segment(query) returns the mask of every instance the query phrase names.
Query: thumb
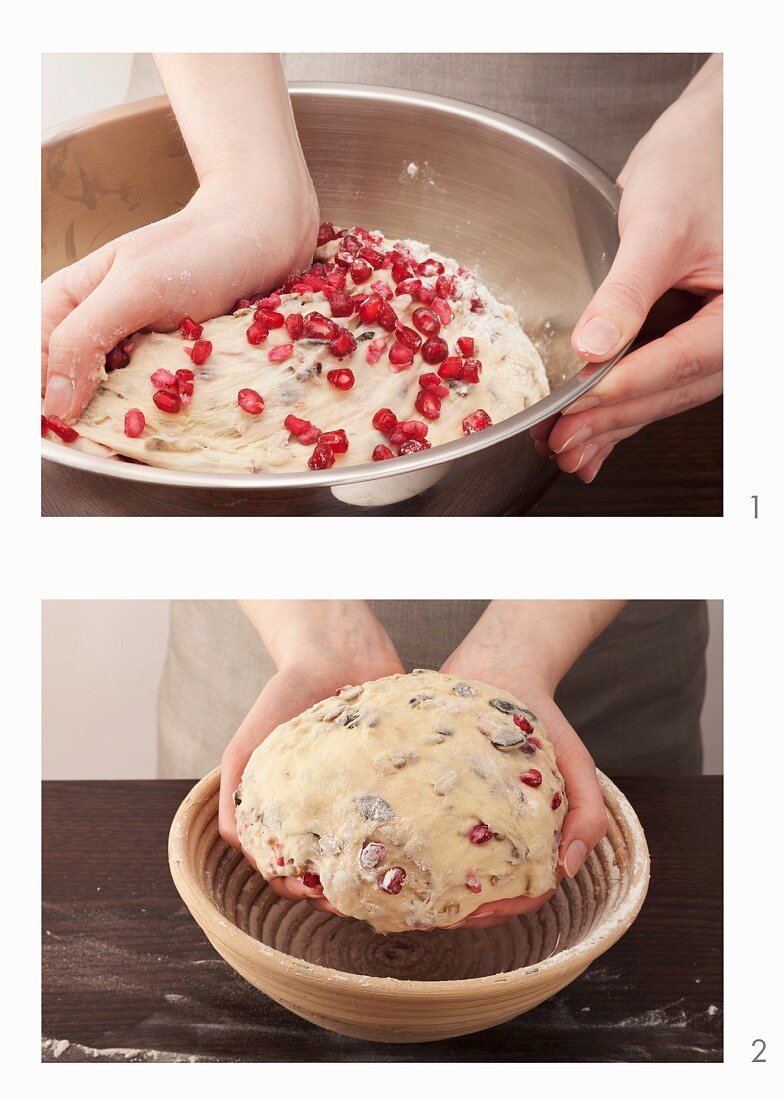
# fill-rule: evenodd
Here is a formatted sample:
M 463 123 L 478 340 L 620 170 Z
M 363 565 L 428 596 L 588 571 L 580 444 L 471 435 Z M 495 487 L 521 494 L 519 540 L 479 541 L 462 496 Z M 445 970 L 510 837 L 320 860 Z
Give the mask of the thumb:
M 582 359 L 592 362 L 603 362 L 610 358 L 636 337 L 654 303 L 677 281 L 676 256 L 673 237 L 658 219 L 651 219 L 639 214 L 627 222 L 622 233 L 619 248 L 611 269 L 577 323 L 572 336 L 572 348 Z

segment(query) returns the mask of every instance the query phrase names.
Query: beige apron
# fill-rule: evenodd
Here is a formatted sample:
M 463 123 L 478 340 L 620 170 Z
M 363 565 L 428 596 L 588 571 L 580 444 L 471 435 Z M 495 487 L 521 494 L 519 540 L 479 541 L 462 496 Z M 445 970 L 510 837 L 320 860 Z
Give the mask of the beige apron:
M 633 601 L 572 667 L 556 693 L 557 702 L 589 748 L 600 768 L 614 775 L 699 773 L 703 762 L 699 720 L 705 691 L 705 651 L 708 635 L 707 607 L 703 601 Z M 230 601 L 173 601 L 169 642 L 159 697 L 159 776 L 198 778 L 217 764 L 224 748 L 276 667 L 238 606 Z M 404 668 L 439 667 L 470 630 L 486 606 L 485 601 L 371 601 L 371 605 L 397 647 Z

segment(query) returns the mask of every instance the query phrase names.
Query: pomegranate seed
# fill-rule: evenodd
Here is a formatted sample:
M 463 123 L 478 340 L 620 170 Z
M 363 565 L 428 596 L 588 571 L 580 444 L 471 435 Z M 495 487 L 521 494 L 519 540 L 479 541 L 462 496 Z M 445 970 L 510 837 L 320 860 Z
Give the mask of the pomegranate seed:
M 285 361 L 290 358 L 294 350 L 294 345 L 291 343 L 284 343 L 271 348 L 268 353 L 268 361 L 271 363 L 280 363 Z
M 378 319 L 379 325 L 388 332 L 393 332 L 398 321 L 397 315 L 388 302 L 384 302 L 379 312 Z
M 199 339 L 190 350 L 190 356 L 191 360 L 195 365 L 199 366 L 203 365 L 210 356 L 214 347 L 210 341 Z
M 386 847 L 383 843 L 369 841 L 363 847 L 359 855 L 359 862 L 362 867 L 367 870 L 375 868 L 384 857 L 386 851 Z
M 395 332 L 397 340 L 414 351 L 418 350 L 422 342 L 421 336 L 413 329 L 406 326 L 398 321 L 395 327 Z
M 41 413 L 41 435 L 43 439 L 46 435 L 50 429 L 49 422 L 45 416 Z
M 386 301 L 390 299 L 393 295 L 393 291 L 386 282 L 380 280 L 370 284 L 370 289 L 383 300 Z
M 386 445 L 380 444 L 374 448 L 372 455 L 372 461 L 382 461 L 393 458 L 395 457 L 392 451 Z
M 351 317 L 355 309 L 355 304 L 351 296 L 343 290 L 330 289 L 328 292 L 325 288 L 325 295 L 329 303 L 332 317 Z
M 386 349 L 386 338 L 377 338 L 369 343 L 366 353 L 366 362 L 371 365 L 377 363 Z
M 560 792 L 556 792 L 553 796 L 551 802 L 551 806 L 552 810 L 556 810 L 560 806 L 562 802 L 562 796 Z
M 322 434 L 320 429 L 316 426 L 311 424 L 307 429 L 298 435 L 298 441 L 303 445 L 310 445 L 316 443 Z
M 274 292 L 266 298 L 259 299 L 258 307 L 267 310 L 276 310 L 281 304 L 281 297 L 277 292 Z
M 394 342 L 390 348 L 389 353 L 389 359 L 391 364 L 404 370 L 413 364 L 414 356 L 414 351 L 409 347 L 399 342 Z
M 449 388 L 443 385 L 438 374 L 430 372 L 419 376 L 419 385 L 422 389 L 434 394 L 436 397 L 445 397 L 449 395 Z
M 163 368 L 158 368 L 150 377 L 150 383 L 157 389 L 163 389 L 167 388 L 172 389 L 176 389 L 176 376 L 169 371 Z
M 344 429 L 339 429 L 330 432 L 322 433 L 319 438 L 319 443 L 330 448 L 335 453 L 346 453 L 349 448 L 349 442 Z
M 302 419 L 290 414 L 284 419 L 284 425 L 291 434 L 299 437 L 305 432 L 314 426 L 309 421 Z
M 366 246 L 361 249 L 359 254 L 360 258 L 368 262 L 373 270 L 378 270 L 383 266 L 384 258 L 382 253 L 373 248 Z
M 312 312 L 304 317 L 304 333 L 309 338 L 315 339 L 330 340 L 338 333 L 338 327 L 334 321 L 317 312 Z
M 420 279 L 405 279 L 396 285 L 396 295 L 408 294 L 413 298 L 417 297 L 422 288 L 422 283 Z
M 461 296 L 456 281 L 453 276 L 440 275 L 436 280 L 435 289 L 438 298 L 443 299 L 452 298 L 450 299 L 455 300 Z
M 328 382 L 336 388 L 342 391 L 346 391 L 352 388 L 355 383 L 355 377 L 352 370 L 348 368 L 342 368 L 328 372 L 327 377 Z
M 445 340 L 440 337 L 431 337 L 422 345 L 421 352 L 423 359 L 428 363 L 432 365 L 438 364 L 448 357 L 448 348 Z
M 270 330 L 283 327 L 285 320 L 283 314 L 267 308 L 258 308 L 254 314 L 254 320 L 263 324 L 266 328 Z
M 374 268 L 367 260 L 358 257 L 353 263 L 349 269 L 349 273 L 355 284 L 361 284 L 365 282 L 372 276 Z
M 319 226 L 317 238 L 317 246 L 321 246 L 333 240 L 337 239 L 339 235 L 335 230 L 334 225 L 330 222 L 326 221 Z
M 437 336 L 440 330 L 441 324 L 434 312 L 424 307 L 421 307 L 413 311 L 412 318 L 413 323 L 418 330 L 427 336 Z
M 475 844 L 482 844 L 493 838 L 493 831 L 484 823 L 479 823 L 472 828 L 469 835 L 470 841 Z
M 127 411 L 124 418 L 124 434 L 130 438 L 137 438 L 141 436 L 144 430 L 146 422 L 143 412 L 135 407 Z
M 462 379 L 463 369 L 463 361 L 459 358 L 455 356 L 450 356 L 445 359 L 438 369 L 438 374 L 441 378 L 458 380 Z
M 304 320 L 302 315 L 298 313 L 293 313 L 287 316 L 284 323 L 287 330 L 292 339 L 296 340 L 302 337 L 304 330 Z
M 201 337 L 203 330 L 203 326 L 195 322 L 189 316 L 185 316 L 180 321 L 178 327 L 178 332 L 184 339 L 193 340 L 197 340 Z
M 268 328 L 259 321 L 254 321 L 246 331 L 246 336 L 249 343 L 253 345 L 257 345 L 263 343 L 266 339 L 268 335 Z
M 485 304 L 481 298 L 475 297 L 471 299 L 470 307 L 472 312 L 481 312 L 485 309 Z
M 356 338 L 347 330 L 343 329 L 330 341 L 329 348 L 332 355 L 338 358 L 343 358 L 352 353 L 357 347 Z
M 425 390 L 420 390 L 415 399 L 415 408 L 428 420 L 437 420 L 441 414 L 441 401 L 439 397 L 432 393 Z
M 461 381 L 474 384 L 479 382 L 479 378 L 482 370 L 482 364 L 479 360 L 472 358 L 464 360 L 461 376 Z
M 354 257 L 356 257 L 363 246 L 362 239 L 353 232 L 343 236 L 343 249 Z
M 417 291 L 416 296 L 419 301 L 425 305 L 430 306 L 436 299 L 436 292 L 434 287 L 427 287 L 423 285 Z
M 335 270 L 330 272 L 325 281 L 325 285 L 324 290 L 328 286 L 332 288 L 341 290 L 345 289 L 346 273 L 342 268 L 336 268 Z
M 394 282 L 398 284 L 411 277 L 415 274 L 409 262 L 402 259 L 394 261 L 391 270 L 391 274 Z
M 447 302 L 440 298 L 436 298 L 432 304 L 432 309 L 442 324 L 447 325 L 452 321 L 453 317 L 452 310 Z
M 195 377 L 194 372 L 186 368 L 181 368 L 176 371 L 175 378 L 178 390 L 184 383 L 193 382 Z
M 153 396 L 153 400 L 155 404 L 160 410 L 171 414 L 175 414 L 179 412 L 181 407 L 181 399 L 179 395 L 165 390 L 157 390 Z
M 539 750 L 543 749 L 543 743 L 539 738 L 534 736 L 530 736 L 529 739 L 530 743 L 534 744 Z
M 348 269 L 352 264 L 354 260 L 354 256 L 347 250 L 339 250 L 335 256 L 335 262 L 342 267 Z
M 262 413 L 265 406 L 264 400 L 258 392 L 249 388 L 244 388 L 238 391 L 237 400 L 238 405 L 246 412 L 254 416 Z
M 436 275 L 442 275 L 445 269 L 442 263 L 431 257 L 418 264 L 418 274 L 428 277 Z
M 539 787 L 542 782 L 542 773 L 536 769 L 530 769 L 521 775 L 520 776 L 520 780 L 525 784 L 532 787 Z
M 489 415 L 483 410 L 479 409 L 465 418 L 462 423 L 463 434 L 467 435 L 474 434 L 492 426 L 492 421 Z
M 130 355 L 119 345 L 107 353 L 105 360 L 105 370 L 109 372 L 126 367 L 130 361 Z
M 48 419 L 48 427 L 65 443 L 73 443 L 79 436 L 78 431 L 63 421 L 60 417 L 53 416 Z
M 321 881 L 319 875 L 309 871 L 304 871 L 301 877 L 301 880 L 304 886 L 308 888 L 315 888 L 321 886 Z
M 395 895 L 400 893 L 406 878 L 406 873 L 404 869 L 400 867 L 393 867 L 388 870 L 378 878 L 378 886 L 387 893 Z
M 308 465 L 311 470 L 321 470 L 329 468 L 334 465 L 335 459 L 333 451 L 327 446 L 318 443 L 308 461 Z
M 533 731 L 533 726 L 522 714 L 514 714 L 513 719 L 514 723 L 526 734 L 531 734 Z
M 475 346 L 473 337 L 463 336 L 457 339 L 457 347 L 461 354 L 466 357 L 473 355 Z
M 431 444 L 426 440 L 409 439 L 398 448 L 398 456 L 422 451 L 430 448 Z
M 362 323 L 366 325 L 371 324 L 378 318 L 384 301 L 376 294 L 371 294 L 360 306 L 359 313 Z
M 375 429 L 388 436 L 398 424 L 397 418 L 391 409 L 387 408 L 382 408 L 377 411 L 372 420 L 372 424 Z
M 428 425 L 416 420 L 399 422 L 390 435 L 390 442 L 394 445 L 398 445 L 412 439 L 423 441 L 426 437 L 428 430 Z
M 474 871 L 468 871 L 466 877 L 466 885 L 468 889 L 475 893 L 481 892 L 482 888 L 481 882 L 479 881 L 478 877 Z

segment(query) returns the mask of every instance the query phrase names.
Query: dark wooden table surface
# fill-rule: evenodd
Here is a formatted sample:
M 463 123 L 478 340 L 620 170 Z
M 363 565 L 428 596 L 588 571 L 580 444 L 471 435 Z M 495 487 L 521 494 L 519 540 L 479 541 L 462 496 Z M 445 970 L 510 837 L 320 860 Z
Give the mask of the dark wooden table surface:
M 722 1060 L 722 801 L 720 777 L 619 779 L 645 826 L 652 857 L 651 889 L 639 917 L 627 934 L 570 986 L 535 1010 L 493 1029 L 443 1042 L 411 1045 L 373 1044 L 333 1034 L 295 1016 L 246 983 L 216 954 L 178 897 L 169 875 L 166 850 L 170 819 L 191 784 L 185 781 L 48 782 L 43 790 L 43 1058 L 48 1061 L 716 1061 Z

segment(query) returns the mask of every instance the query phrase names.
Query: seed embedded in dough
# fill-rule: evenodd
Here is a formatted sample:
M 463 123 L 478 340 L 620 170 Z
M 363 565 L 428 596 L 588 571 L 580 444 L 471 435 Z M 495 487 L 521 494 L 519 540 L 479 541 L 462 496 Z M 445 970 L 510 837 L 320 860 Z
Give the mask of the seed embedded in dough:
M 356 808 L 366 819 L 382 822 L 389 820 L 395 816 L 395 812 L 389 804 L 383 799 L 377 796 L 362 796 L 356 800 Z

